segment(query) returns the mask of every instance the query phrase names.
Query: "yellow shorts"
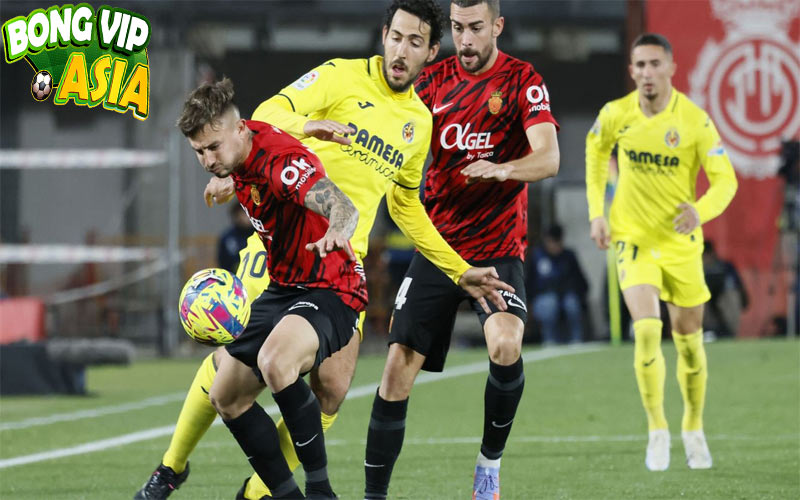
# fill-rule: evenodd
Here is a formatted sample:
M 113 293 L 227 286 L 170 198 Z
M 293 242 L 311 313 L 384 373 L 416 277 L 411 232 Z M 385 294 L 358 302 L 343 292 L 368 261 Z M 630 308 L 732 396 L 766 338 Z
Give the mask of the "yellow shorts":
M 617 271 L 620 287 L 623 290 L 636 285 L 647 284 L 657 287 L 660 291 L 660 299 L 681 307 L 695 307 L 710 300 L 710 293 L 705 281 L 701 255 L 687 257 L 661 251 L 654 247 L 640 246 L 629 241 L 618 240 L 613 242 L 617 257 Z

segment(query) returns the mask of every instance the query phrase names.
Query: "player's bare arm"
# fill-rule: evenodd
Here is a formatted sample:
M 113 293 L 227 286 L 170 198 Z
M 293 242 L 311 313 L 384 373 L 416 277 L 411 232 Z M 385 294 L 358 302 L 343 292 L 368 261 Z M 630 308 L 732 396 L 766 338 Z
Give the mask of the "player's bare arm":
M 204 190 L 204 198 L 208 206 L 212 207 L 214 203 L 220 205 L 228 202 L 235 196 L 234 182 L 231 177 L 220 178 L 212 176 Z
M 590 233 L 590 237 L 595 243 L 600 250 L 605 250 L 609 247 L 610 241 L 610 233 L 608 223 L 602 215 L 601 217 L 597 217 L 591 220 Z
M 503 182 L 507 180 L 512 180 L 524 182 L 533 182 L 557 175 L 559 166 L 560 155 L 555 126 L 550 122 L 532 125 L 525 130 L 533 153 L 522 158 L 501 164 L 497 164 L 484 160 L 479 160 L 465 167 L 461 172 L 467 179 L 468 184 L 476 182 Z
M 349 145 L 352 141 L 344 135 L 355 133 L 355 130 L 348 126 L 333 120 L 310 120 L 303 126 L 303 132 L 308 136 L 312 136 L 320 140 L 329 141 L 345 145 Z
M 306 249 L 318 253 L 323 259 L 328 253 L 343 249 L 351 260 L 357 260 L 349 244 L 350 239 L 355 231 L 359 216 L 358 211 L 351 201 L 329 178 L 325 177 L 316 182 L 308 191 L 304 200 L 304 207 L 329 219 L 329 227 L 327 232 L 320 240 L 306 245 Z

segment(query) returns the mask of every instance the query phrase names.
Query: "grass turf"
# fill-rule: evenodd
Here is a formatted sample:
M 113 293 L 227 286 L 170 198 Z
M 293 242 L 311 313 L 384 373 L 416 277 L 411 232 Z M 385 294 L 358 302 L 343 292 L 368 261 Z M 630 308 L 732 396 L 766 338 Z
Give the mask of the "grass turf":
M 504 499 L 617 499 L 621 498 L 772 499 L 800 498 L 800 343 L 796 341 L 764 340 L 708 343 L 710 373 L 705 425 L 715 467 L 707 471 L 690 471 L 685 465 L 679 429 L 682 405 L 675 375 L 675 351 L 669 343 L 663 345 L 667 363 L 666 411 L 673 437 L 671 469 L 660 474 L 645 470 L 646 423 L 633 377 L 631 344 L 527 363 L 525 392 L 503 460 L 502 489 Z M 8 397 L 0 399 L 0 423 L 3 427 L 26 419 L 102 408 L 98 415 L 24 428 L 0 430 L 0 460 L 70 447 L 173 424 L 199 360 L 146 360 L 127 367 L 94 368 L 87 372 L 91 397 Z M 482 430 L 484 371 L 418 385 L 412 393 L 405 444 L 390 487 L 390 498 L 423 499 L 469 498 L 473 469 Z M 0 499 L 96 499 L 131 498 L 159 461 L 169 441 L 168 429 L 161 436 L 103 450 L 0 468 Z M 225 427 L 215 424 L 194 452 L 190 478 L 171 499 L 231 499 L 251 469 Z M 372 400 L 370 389 L 344 403 L 337 422 L 327 435 L 330 476 L 340 498 L 359 498 L 363 493 L 364 443 Z M 353 386 L 376 386 L 384 363 L 380 355 L 361 358 Z M 452 351 L 447 368 L 486 360 L 485 350 Z M 163 396 L 161 403 L 125 410 L 119 406 Z M 270 396 L 260 397 L 263 406 L 273 405 Z

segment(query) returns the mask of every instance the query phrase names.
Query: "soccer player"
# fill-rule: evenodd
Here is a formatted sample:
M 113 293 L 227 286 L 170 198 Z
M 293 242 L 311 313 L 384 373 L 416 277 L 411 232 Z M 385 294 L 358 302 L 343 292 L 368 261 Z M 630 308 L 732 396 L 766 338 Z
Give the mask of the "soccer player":
M 237 199 L 250 218 L 268 254 L 271 285 L 251 305 L 251 319 L 241 336 L 223 350 L 216 377 L 209 392 L 210 400 L 260 476 L 265 479 L 275 498 L 303 497 L 281 452 L 275 424 L 255 400 L 263 382 L 269 387 L 295 443 L 306 474 L 306 495 L 334 496 L 326 472 L 327 461 L 321 424 L 319 403 L 301 376 L 349 343 L 368 300 L 363 270 L 356 260 L 348 241 L 355 231 L 359 213 L 350 200 L 327 178 L 320 160 L 301 142 L 269 124 L 241 119 L 233 102 L 233 87 L 229 79 L 199 86 L 187 99 L 178 124 L 205 170 L 220 178 L 232 177 Z
M 380 201 L 386 195 L 391 215 L 420 251 L 450 279 L 489 311 L 485 298 L 489 298 L 496 308 L 503 310 L 507 306 L 497 290 L 512 292 L 513 288 L 500 281 L 493 267 L 471 267 L 441 237 L 427 216 L 419 198 L 419 186 L 431 136 L 431 114 L 413 90 L 412 83 L 426 63 L 435 58 L 442 32 L 442 12 L 434 0 L 397 0 L 389 7 L 384 21 L 383 42 L 386 56 L 352 60 L 334 59 L 314 69 L 259 106 L 252 118 L 271 123 L 300 139 L 320 157 L 330 178 L 351 198 L 361 215 L 351 243 L 357 258 L 363 259 L 367 252 L 368 239 Z M 203 362 L 190 389 L 169 448 L 162 462 L 136 497 L 142 499 L 164 499 L 187 478 L 187 457 L 212 423 L 215 414 L 205 391 L 212 383 L 215 373 L 214 357 L 210 355 Z M 310 376 L 311 386 L 320 401 L 324 430 L 332 424 L 352 380 L 359 342 L 352 343 L 324 361 Z M 213 178 L 204 194 L 208 203 L 224 203 L 233 195 L 232 182 Z M 255 475 L 246 482 L 239 496 L 254 500 L 267 493 L 259 477 Z M 241 266 L 256 262 L 257 252 L 248 247 L 252 260 L 243 255 L 238 276 L 255 279 L 264 268 L 253 263 L 249 272 Z M 282 448 L 292 467 L 298 464 L 289 435 L 279 421 Z
M 550 111 L 549 93 L 541 77 L 531 65 L 497 50 L 497 39 L 504 26 L 497 0 L 453 0 L 449 17 L 457 54 L 425 69 L 415 84 L 416 92 L 433 113 L 432 163 L 427 171 L 424 202 L 427 212 L 447 242 L 473 265 L 496 267 L 501 279 L 513 286 L 516 292 L 502 291 L 507 309 L 493 307 L 488 313 L 472 302 L 482 324 L 489 353 L 489 374 L 485 389 L 485 410 L 483 436 L 475 470 L 472 498 L 499 499 L 499 471 L 501 458 L 522 393 L 524 380 L 521 344 L 527 314 L 523 272 L 527 227 L 527 183 L 555 175 L 558 169 L 557 124 Z M 397 296 L 389 336 L 390 347 L 379 390 L 375 397 L 367 436 L 365 468 L 365 498 L 386 499 L 392 469 L 402 447 L 409 394 L 419 370 L 442 371 L 458 306 L 467 296 L 423 254 L 413 258 Z
M 670 457 L 670 436 L 663 408 L 665 364 L 661 349 L 662 321 L 660 317 L 659 298 L 667 302 L 673 338 L 678 354 L 677 376 L 684 402 L 682 435 L 688 466 L 693 469 L 707 469 L 713 465 L 703 430 L 703 412 L 708 374 L 702 328 L 703 305 L 710 297 L 704 278 L 702 263 L 703 236 L 701 225 L 719 215 L 731 201 L 737 188 L 736 177 L 715 126 L 706 113 L 671 85 L 671 78 L 676 68 L 670 43 L 659 34 L 642 34 L 633 43 L 629 71 L 637 90 L 604 105 L 586 140 L 586 177 L 591 237 L 601 250 L 613 244 L 616 250 L 619 283 L 632 318 L 635 338 L 634 369 L 648 424 L 649 434 L 645 463 L 649 470 L 662 471 L 668 469 Z M 610 153 L 616 144 L 618 151 L 619 181 L 610 211 L 610 226 L 604 216 L 604 197 Z M 702 164 L 711 185 L 701 199 L 696 199 L 695 187 L 698 170 Z

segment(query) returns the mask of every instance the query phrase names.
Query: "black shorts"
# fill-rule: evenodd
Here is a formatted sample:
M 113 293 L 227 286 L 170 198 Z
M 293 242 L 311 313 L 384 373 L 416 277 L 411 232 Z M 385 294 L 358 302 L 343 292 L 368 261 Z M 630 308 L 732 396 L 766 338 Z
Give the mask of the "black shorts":
M 398 343 L 426 356 L 422 370 L 440 372 L 444 367 L 459 304 L 467 298 L 483 326 L 488 316 L 478 302 L 469 295 L 433 264 L 420 254 L 414 255 L 397 295 L 390 325 L 389 344 Z M 473 266 L 482 267 L 494 266 L 499 274 L 499 279 L 514 287 L 515 293 L 501 292 L 508 306 L 508 312 L 520 318 L 524 324 L 527 320 L 527 313 L 523 261 L 515 256 L 489 260 L 470 262 Z M 492 313 L 499 311 L 494 304 L 487 300 Z
M 226 346 L 227 351 L 234 357 L 252 368 L 259 378 L 263 382 L 257 363 L 257 358 L 259 351 L 271 332 L 281 319 L 288 315 L 298 315 L 307 320 L 313 327 L 319 339 L 319 347 L 313 367 L 316 368 L 322 361 L 348 344 L 356 328 L 359 316 L 357 312 L 343 303 L 336 293 L 328 289 L 308 289 L 292 287 L 282 287 L 271 283 L 268 288 L 251 305 L 251 316 L 247 326 L 240 336 L 232 343 Z

